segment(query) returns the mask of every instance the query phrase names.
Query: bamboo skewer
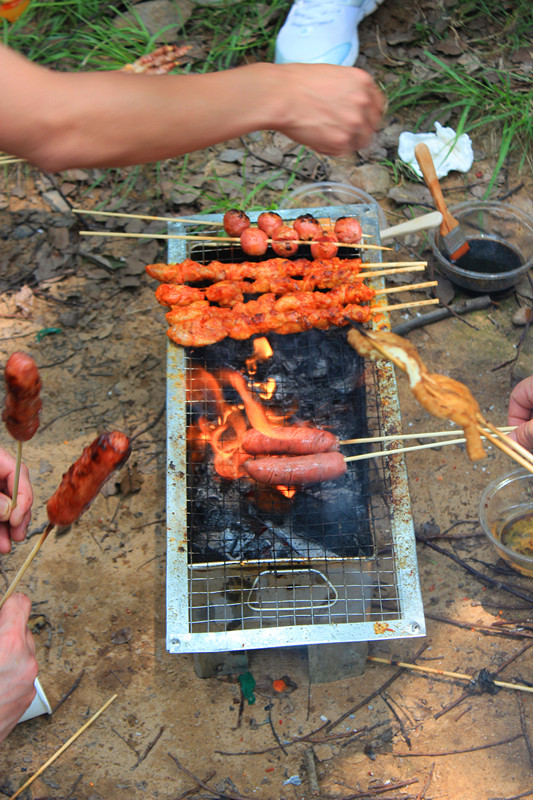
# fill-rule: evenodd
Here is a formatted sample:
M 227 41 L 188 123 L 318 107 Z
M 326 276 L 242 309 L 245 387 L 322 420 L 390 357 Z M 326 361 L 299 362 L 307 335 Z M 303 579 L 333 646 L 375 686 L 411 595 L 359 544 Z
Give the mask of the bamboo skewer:
M 181 222 L 193 225 L 199 224 L 214 227 L 223 227 L 223 221 L 212 221 L 190 218 L 154 216 L 150 215 L 116 212 L 109 212 L 94 210 L 72 208 L 72 212 L 78 214 L 92 216 L 101 216 L 148 220 L 152 221 L 173 222 Z M 330 220 L 317 219 L 317 221 L 322 224 Z M 363 236 L 372 238 L 373 234 L 363 234 Z
M 208 241 L 218 243 L 229 242 L 240 243 L 240 237 L 213 237 L 197 235 L 161 234 L 132 233 L 122 232 L 88 231 L 82 230 L 79 235 L 122 238 L 159 239 L 167 240 L 174 239 L 190 241 Z M 339 247 L 347 247 L 359 250 L 369 250 L 390 251 L 394 248 L 384 246 L 356 243 L 358 244 L 349 244 L 336 241 L 335 245 Z M 291 243 L 305 245 L 310 243 L 308 241 L 298 240 L 291 240 Z M 271 242 L 274 240 L 270 239 L 267 241 Z
M 36 779 L 40 775 L 93 723 L 107 709 L 111 703 L 115 701 L 118 695 L 114 694 L 103 704 L 99 710 L 76 731 L 20 788 L 8 799 L 13 800 L 22 794 Z
M 404 662 L 372 656 L 367 656 L 367 660 L 379 663 L 390 665 L 415 671 L 447 677 L 470 681 L 475 681 L 475 677 L 471 675 L 432 668 Z M 504 688 L 523 691 L 533 693 L 533 687 L 521 684 L 516 684 L 492 679 L 492 682 L 497 686 Z
M 495 446 L 528 471 L 533 474 L 533 455 L 512 440 L 500 434 L 497 428 L 493 426 L 481 417 L 482 422 L 478 422 L 478 431 L 490 441 Z M 491 432 L 486 430 L 487 426 Z
M 18 487 L 19 483 L 21 465 L 22 461 L 22 441 L 18 440 L 17 443 L 17 452 L 15 469 L 13 490 L 12 497 L 11 510 L 14 510 L 17 504 Z
M 416 284 L 407 284 L 403 286 L 391 287 L 383 289 L 377 291 L 376 294 L 378 296 L 382 294 L 391 294 L 405 291 L 409 291 L 422 289 L 432 287 L 437 285 L 437 281 L 429 281 Z
M 430 305 L 438 304 L 439 302 L 438 298 L 429 298 L 431 299 L 396 304 L 379 306 L 379 305 L 372 306 L 371 310 L 374 315 L 381 312 L 386 312 L 425 306 Z
M 406 434 L 398 434 L 352 439 L 339 441 L 339 445 L 376 443 L 382 442 L 403 440 L 440 437 L 455 436 L 460 432 L 457 428 L 452 430 L 430 431 Z M 515 430 L 516 426 L 503 426 L 497 429 L 503 433 Z
M 376 451 L 352 456 L 348 456 L 344 458 L 345 462 L 372 459 L 370 458 L 392 455 L 445 446 L 465 443 L 466 439 L 463 437 L 454 439 L 446 439 L 442 441 L 397 448 Z M 423 436 L 435 436 L 431 432 L 424 434 L 413 434 L 412 436 L 419 438 Z M 393 441 L 408 437 L 397 436 L 387 437 Z M 358 442 L 358 440 L 352 440 L 348 442 L 342 441 L 339 445 Z M 482 438 L 489 438 L 484 433 Z M 456 431 L 446 433 L 458 433 Z M 509 431 L 515 428 L 508 428 Z
M 6 591 L 0 602 L 0 610 L 6 601 L 14 591 L 26 572 L 48 535 L 54 527 L 52 523 L 49 523 L 39 538 L 36 544 L 29 554 Z

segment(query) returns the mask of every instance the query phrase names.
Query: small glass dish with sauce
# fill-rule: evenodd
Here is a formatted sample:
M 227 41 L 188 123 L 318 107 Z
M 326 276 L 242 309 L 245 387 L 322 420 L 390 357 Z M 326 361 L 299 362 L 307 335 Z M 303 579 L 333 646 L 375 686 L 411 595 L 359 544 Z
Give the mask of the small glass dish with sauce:
M 519 207 L 496 201 L 471 200 L 449 208 L 450 213 L 457 219 L 462 233 L 470 247 L 469 252 L 455 261 L 451 261 L 438 228 L 429 232 L 429 239 L 436 269 L 455 284 L 470 291 L 485 294 L 498 293 L 512 288 L 533 265 L 533 218 Z
M 517 469 L 499 478 L 488 485 L 481 496 L 479 510 L 480 521 L 485 534 L 501 558 L 523 575 L 533 577 L 533 475 L 525 469 Z

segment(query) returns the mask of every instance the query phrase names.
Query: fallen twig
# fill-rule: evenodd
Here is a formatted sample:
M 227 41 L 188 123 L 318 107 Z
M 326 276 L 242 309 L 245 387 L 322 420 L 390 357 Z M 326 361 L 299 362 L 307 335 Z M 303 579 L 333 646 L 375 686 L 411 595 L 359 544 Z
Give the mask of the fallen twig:
M 85 669 L 82 670 L 70 688 L 60 699 L 52 709 L 51 713 L 54 714 L 59 708 L 77 688 L 79 685 L 85 672 Z
M 142 754 L 143 755 L 138 756 L 138 759 L 135 765 L 130 769 L 135 770 L 146 758 L 161 737 L 166 727 L 163 724 L 155 737 L 147 746 Z
M 478 310 L 489 307 L 492 302 L 490 296 L 486 295 L 482 295 L 460 303 L 453 304 L 413 318 L 395 326 L 390 330 L 394 333 L 402 336 L 414 329 L 420 327 L 433 323 L 452 316 L 460 316 L 471 311 Z
M 454 561 L 479 580 L 495 588 L 505 591 L 526 601 L 533 604 L 533 596 L 526 592 L 517 589 L 482 573 L 472 567 L 455 554 L 448 551 L 432 542 L 417 534 L 416 536 L 417 540 L 425 544 L 429 547 Z
M 511 743 L 524 736 L 522 732 L 512 737 L 506 739 L 491 743 L 463 749 L 430 753 L 420 752 L 392 753 L 391 755 L 395 757 L 439 757 L 453 755 L 463 754 L 482 750 Z
M 205 783 L 184 767 L 174 755 L 168 752 L 168 756 L 172 759 L 178 768 L 196 782 L 196 784 L 205 790 L 210 794 L 218 798 L 223 798 L 223 800 L 249 800 L 251 799 L 241 795 L 236 795 L 232 793 L 223 792 L 221 793 L 212 789 Z
M 417 795 L 416 800 L 423 800 L 423 799 L 432 779 L 433 774 L 435 765 L 434 762 L 431 766 L 429 775 L 424 786 L 421 790 L 419 794 Z
M 533 767 L 533 748 L 528 734 L 524 708 L 522 696 L 517 696 L 518 703 L 519 707 L 519 712 L 522 731 L 526 744 L 529 756 L 531 766 Z

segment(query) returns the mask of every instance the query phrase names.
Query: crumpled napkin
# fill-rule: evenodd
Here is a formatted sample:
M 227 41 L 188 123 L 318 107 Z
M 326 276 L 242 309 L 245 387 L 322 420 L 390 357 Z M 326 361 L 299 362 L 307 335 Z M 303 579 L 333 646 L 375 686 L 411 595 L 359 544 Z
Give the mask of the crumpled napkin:
M 466 172 L 471 168 L 474 156 L 470 137 L 465 133 L 458 136 L 452 128 L 442 126 L 439 122 L 435 122 L 436 133 L 421 133 L 417 134 L 405 131 L 400 134 L 399 139 L 398 154 L 400 159 L 406 163 L 422 178 L 422 175 L 414 153 L 415 146 L 421 142 L 426 143 L 432 155 L 438 179 L 445 176 L 452 170 Z

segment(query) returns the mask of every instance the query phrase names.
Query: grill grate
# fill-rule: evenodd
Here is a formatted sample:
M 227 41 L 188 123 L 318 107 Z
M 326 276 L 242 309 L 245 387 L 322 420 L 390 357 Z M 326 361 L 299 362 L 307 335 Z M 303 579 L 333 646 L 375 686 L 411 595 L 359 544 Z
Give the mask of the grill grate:
M 349 462 L 347 473 L 339 479 L 305 488 L 289 499 L 274 487 L 263 487 L 244 478 L 223 480 L 217 475 L 203 438 L 190 439 L 200 420 L 213 420 L 217 408 L 212 396 L 192 391 L 193 402 L 186 403 L 185 383 L 194 388 L 200 369 L 216 376 L 221 368 L 236 370 L 246 375 L 248 388 L 269 414 L 290 424 L 301 420 L 331 430 L 340 440 L 399 431 L 399 413 L 394 376 L 391 365 L 364 363 L 347 343 L 345 329 L 266 336 L 274 354 L 250 368 L 254 340 L 238 341 L 229 338 L 209 347 L 183 350 L 169 342 L 167 373 L 168 454 L 167 515 L 167 648 L 172 652 L 204 652 L 338 641 L 355 641 L 423 635 L 424 628 L 406 474 L 402 456 Z M 286 219 L 309 212 L 321 217 L 353 214 L 362 220 L 364 231 L 378 233 L 373 206 L 280 211 Z M 233 250 L 188 249 L 182 240 L 171 240 L 168 260 L 238 260 Z M 224 401 L 236 407 L 243 404 L 234 389 L 223 386 Z M 361 454 L 360 446 L 342 446 L 343 455 Z M 269 398 L 264 392 L 274 379 L 276 390 Z M 182 234 L 185 226 L 172 224 L 170 232 Z

